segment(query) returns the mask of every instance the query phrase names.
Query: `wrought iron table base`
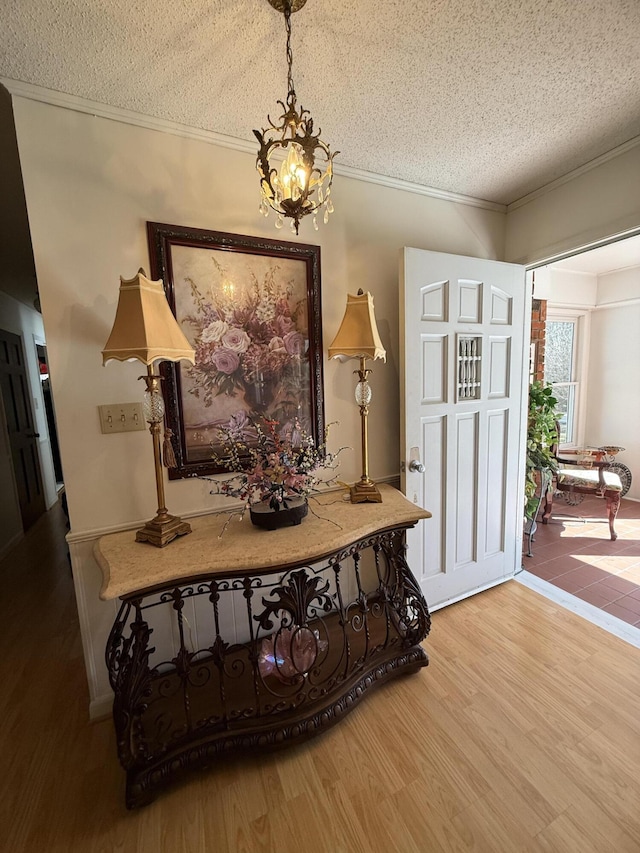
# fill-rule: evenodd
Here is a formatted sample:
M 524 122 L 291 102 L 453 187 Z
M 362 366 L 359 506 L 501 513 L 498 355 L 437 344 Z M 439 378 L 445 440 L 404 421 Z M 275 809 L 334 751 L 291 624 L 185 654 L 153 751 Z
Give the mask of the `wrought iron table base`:
M 420 643 L 430 631 L 428 607 L 405 560 L 404 526 L 371 535 L 313 564 L 307 562 L 256 572 L 230 571 L 125 595 L 107 645 L 106 658 L 114 694 L 114 713 L 119 759 L 127 774 L 126 804 L 129 809 L 150 802 L 160 788 L 189 769 L 211 765 L 217 757 L 241 750 L 271 749 L 310 737 L 334 725 L 371 690 L 400 674 L 414 672 L 429 663 Z M 156 629 L 160 642 L 153 648 L 149 640 Z M 228 613 L 234 613 L 232 630 Z

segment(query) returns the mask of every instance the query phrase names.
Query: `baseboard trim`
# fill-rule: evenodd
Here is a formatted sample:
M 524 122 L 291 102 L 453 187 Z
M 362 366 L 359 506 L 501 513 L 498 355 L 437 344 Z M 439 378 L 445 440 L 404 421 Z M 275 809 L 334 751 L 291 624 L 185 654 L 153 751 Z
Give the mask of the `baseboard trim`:
M 109 718 L 112 714 L 113 702 L 113 694 L 110 693 L 105 695 L 98 697 L 90 702 L 89 711 L 89 715 L 90 721 L 95 722 Z

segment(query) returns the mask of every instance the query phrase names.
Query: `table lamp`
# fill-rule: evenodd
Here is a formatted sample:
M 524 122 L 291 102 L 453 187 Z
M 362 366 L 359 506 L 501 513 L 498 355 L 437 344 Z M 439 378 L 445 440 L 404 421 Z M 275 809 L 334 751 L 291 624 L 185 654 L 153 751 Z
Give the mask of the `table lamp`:
M 107 342 L 102 352 L 104 366 L 109 360 L 128 361 L 139 361 L 147 366 L 147 374 L 138 378 L 145 380 L 146 386 L 143 410 L 153 441 L 158 508 L 156 516 L 136 533 L 136 541 L 149 543 L 158 547 L 164 547 L 177 537 L 191 532 L 191 526 L 178 517 L 169 514 L 165 502 L 160 433 L 164 415 L 164 405 L 160 386 L 161 376 L 154 372 L 154 362 L 165 360 L 175 362 L 185 360 L 195 363 L 195 353 L 178 324 L 166 299 L 162 280 L 151 281 L 141 268 L 132 280 L 120 279 L 119 299 L 114 324 Z M 172 449 L 167 441 L 165 464 L 171 468 Z
M 386 361 L 386 352 L 380 339 L 375 319 L 372 293 L 363 293 L 361 288 L 356 296 L 348 294 L 346 309 L 341 325 L 335 338 L 328 350 L 329 358 L 336 358 L 342 361 L 357 357 L 360 361 L 360 369 L 352 371 L 360 377 L 355 390 L 355 399 L 360 408 L 361 419 L 362 473 L 361 480 L 350 488 L 351 503 L 370 502 L 383 502 L 378 488 L 368 475 L 368 442 L 367 423 L 372 392 L 368 382 L 368 376 L 373 370 L 366 368 L 366 358 L 375 359 L 381 358 Z

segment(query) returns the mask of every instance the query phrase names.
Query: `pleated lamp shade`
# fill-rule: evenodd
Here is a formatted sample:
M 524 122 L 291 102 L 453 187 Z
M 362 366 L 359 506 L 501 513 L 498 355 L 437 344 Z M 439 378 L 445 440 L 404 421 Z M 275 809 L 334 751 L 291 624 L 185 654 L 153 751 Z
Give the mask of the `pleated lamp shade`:
M 364 357 L 375 360 L 381 358 L 386 361 L 386 352 L 382 344 L 377 327 L 374 312 L 373 297 L 371 293 L 359 291 L 358 295 L 348 294 L 346 309 L 341 325 L 335 338 L 328 350 L 329 358 L 337 358 L 341 360 Z
M 141 268 L 132 280 L 121 279 L 118 304 L 114 324 L 107 342 L 102 352 L 104 365 L 111 360 L 127 361 L 136 360 L 148 365 L 158 360 L 176 361 L 185 360 L 195 363 L 195 352 L 182 331 L 167 302 L 162 280 L 151 281 Z

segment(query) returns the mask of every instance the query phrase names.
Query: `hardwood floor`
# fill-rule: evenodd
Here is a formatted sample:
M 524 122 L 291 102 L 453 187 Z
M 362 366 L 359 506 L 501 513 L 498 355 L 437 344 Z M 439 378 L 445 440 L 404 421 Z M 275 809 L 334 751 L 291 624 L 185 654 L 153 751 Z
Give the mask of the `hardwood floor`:
M 3 580 L 1 654 L 0 743 L 3 767 L 0 818 L 4 848 L 12 853 L 241 853 L 348 853 L 363 851 L 410 853 L 556 851 L 563 853 L 640 852 L 640 651 L 513 581 L 434 613 L 432 633 L 425 644 L 432 661 L 427 669 L 390 684 L 370 696 L 336 727 L 307 744 L 277 753 L 231 760 L 191 777 L 139 811 L 127 812 L 123 804 L 124 775 L 118 764 L 111 721 L 87 722 L 88 700 L 71 578 L 61 537 L 61 513 L 55 507 L 0 565 Z

